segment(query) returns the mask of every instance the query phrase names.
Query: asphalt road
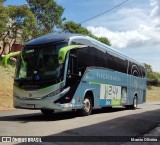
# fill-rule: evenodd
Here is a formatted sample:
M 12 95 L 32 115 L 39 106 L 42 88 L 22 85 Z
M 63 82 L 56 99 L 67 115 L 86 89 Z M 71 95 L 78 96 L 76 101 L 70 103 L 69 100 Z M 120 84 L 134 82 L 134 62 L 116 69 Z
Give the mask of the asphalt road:
M 83 139 L 87 141 L 87 139 L 93 142 L 95 141 L 95 144 L 107 144 L 102 141 L 104 136 L 112 136 L 111 139 L 112 141 L 114 137 L 116 142 L 117 139 L 119 141 L 115 143 L 108 142 L 108 144 L 129 144 L 122 140 L 125 139 L 121 136 L 129 136 L 133 137 L 142 136 L 145 134 L 147 134 L 159 124 L 160 124 L 160 101 L 155 103 L 146 103 L 138 106 L 138 110 L 126 110 L 125 108 L 119 107 L 104 111 L 100 109 L 97 109 L 93 111 L 92 115 L 84 117 L 79 116 L 76 111 L 72 112 L 58 112 L 54 113 L 54 115 L 50 117 L 46 117 L 41 114 L 39 110 L 22 110 L 20 109 L 4 111 L 0 111 L 0 136 L 41 136 L 43 140 L 48 138 L 47 137 L 55 139 L 55 136 L 59 137 L 64 136 L 68 136 L 72 139 L 79 140 Z M 54 142 L 54 144 L 68 144 L 66 143 L 60 143 Z M 78 143 L 73 142 L 73 144 L 81 144 L 81 141 Z M 157 132 L 156 136 L 160 136 L 159 132 Z M 41 144 L 46 144 L 45 142 Z

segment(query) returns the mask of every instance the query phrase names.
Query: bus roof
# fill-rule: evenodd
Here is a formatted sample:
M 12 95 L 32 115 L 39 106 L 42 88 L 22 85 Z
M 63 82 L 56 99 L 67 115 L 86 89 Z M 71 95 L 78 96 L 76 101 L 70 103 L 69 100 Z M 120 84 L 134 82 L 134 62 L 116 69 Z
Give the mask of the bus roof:
M 71 37 L 78 36 L 83 36 L 84 38 L 84 35 L 79 34 L 65 33 L 50 33 L 50 34 L 40 37 L 37 38 L 27 42 L 25 45 L 26 46 L 27 46 L 42 45 L 50 43 L 52 43 L 64 41 L 68 42 Z

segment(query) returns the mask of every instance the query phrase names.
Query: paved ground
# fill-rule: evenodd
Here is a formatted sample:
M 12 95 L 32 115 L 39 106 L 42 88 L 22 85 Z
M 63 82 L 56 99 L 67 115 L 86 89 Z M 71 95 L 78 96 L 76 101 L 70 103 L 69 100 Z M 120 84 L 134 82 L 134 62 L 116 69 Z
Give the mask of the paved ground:
M 86 144 L 98 144 L 96 145 L 103 144 L 131 144 L 131 142 L 125 142 L 127 137 L 134 137 L 146 135 L 152 136 L 157 136 L 157 139 L 160 135 L 160 127 L 156 126 L 160 123 L 160 103 L 148 103 L 140 105 L 137 110 L 126 110 L 120 107 L 118 108 L 114 108 L 109 111 L 103 111 L 99 109 L 93 111 L 92 115 L 84 117 L 78 116 L 76 112 L 58 112 L 49 118 L 42 115 L 40 111 L 26 110 L 20 110 L 20 109 L 5 111 L 0 111 L 0 136 L 41 136 L 44 141 L 47 137 L 54 140 L 56 135 L 59 140 L 65 139 L 69 139 L 70 138 L 75 141 L 80 140 L 89 140 L 95 142 L 95 143 L 90 142 L 86 143 Z M 106 140 L 106 136 L 112 136 L 108 139 L 114 140 L 114 143 L 109 142 L 105 143 L 100 141 Z M 72 143 L 64 143 L 54 142 L 54 144 L 70 144 Z M 73 142 L 72 144 L 85 144 L 84 142 L 77 143 Z M 158 144 L 158 142 L 148 142 L 154 144 Z M 62 137 L 60 136 L 71 136 L 68 138 Z M 141 145 L 145 142 L 136 142 L 137 144 L 141 143 Z M 41 143 L 44 144 L 53 144 L 53 143 Z M 156 127 L 157 127 L 154 131 L 150 131 Z M 128 136 L 124 137 L 121 136 Z

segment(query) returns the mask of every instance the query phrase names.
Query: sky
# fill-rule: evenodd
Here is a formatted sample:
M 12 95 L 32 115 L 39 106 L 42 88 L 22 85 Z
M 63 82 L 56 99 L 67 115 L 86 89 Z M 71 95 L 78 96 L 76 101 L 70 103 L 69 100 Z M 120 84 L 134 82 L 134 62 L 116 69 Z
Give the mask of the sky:
M 125 3 L 119 7 L 114 9 L 113 10 L 98 17 L 89 21 L 81 24 L 95 35 L 99 37 L 105 37 L 109 39 L 113 47 L 117 49 L 127 55 L 143 63 L 146 63 L 152 66 L 152 69 L 155 71 L 160 72 L 160 0 L 130 0 Z M 126 0 L 82 0 L 78 1 L 74 0 L 57 0 L 55 1 L 64 8 L 64 12 L 63 17 L 67 17 L 67 20 L 71 20 L 77 23 L 81 23 L 87 19 L 97 15 L 117 5 Z M 4 5 L 21 5 L 26 4 L 26 0 L 7 0 Z

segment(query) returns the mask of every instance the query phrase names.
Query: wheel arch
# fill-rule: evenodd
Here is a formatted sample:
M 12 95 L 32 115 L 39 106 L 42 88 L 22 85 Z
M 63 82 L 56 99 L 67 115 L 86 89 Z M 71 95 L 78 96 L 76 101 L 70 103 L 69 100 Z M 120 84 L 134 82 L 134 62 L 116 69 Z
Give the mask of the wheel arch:
M 84 100 L 85 98 L 85 97 L 89 96 L 91 99 L 93 107 L 94 107 L 94 96 L 93 89 L 89 90 L 86 90 L 84 96 Z
M 138 101 L 138 92 L 135 92 L 133 97 L 133 101 L 135 96 L 136 97 Z

